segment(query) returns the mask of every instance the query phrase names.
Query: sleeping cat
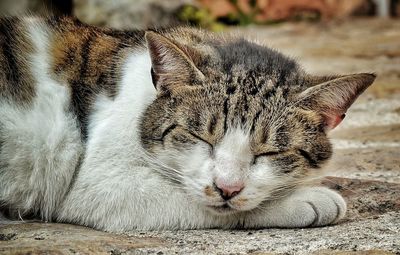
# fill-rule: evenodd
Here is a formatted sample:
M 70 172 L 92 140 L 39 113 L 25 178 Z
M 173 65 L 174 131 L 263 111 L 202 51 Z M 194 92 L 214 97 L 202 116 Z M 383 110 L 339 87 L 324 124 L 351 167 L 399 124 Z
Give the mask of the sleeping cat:
M 310 179 L 319 174 L 333 152 L 327 134 L 340 123 L 351 104 L 375 80 L 375 75 L 367 73 L 337 76 L 314 76 L 305 73 L 295 61 L 262 45 L 237 37 L 212 33 L 191 28 L 178 28 L 159 31 L 119 31 L 88 26 L 72 18 L 28 18 L 2 18 L 0 26 L 0 201 L 4 212 L 11 216 L 33 215 L 47 221 L 68 222 L 110 231 L 122 231 L 136 229 L 172 229 L 294 227 L 322 226 L 335 223 L 345 215 L 346 203 L 340 195 L 326 188 L 304 185 Z

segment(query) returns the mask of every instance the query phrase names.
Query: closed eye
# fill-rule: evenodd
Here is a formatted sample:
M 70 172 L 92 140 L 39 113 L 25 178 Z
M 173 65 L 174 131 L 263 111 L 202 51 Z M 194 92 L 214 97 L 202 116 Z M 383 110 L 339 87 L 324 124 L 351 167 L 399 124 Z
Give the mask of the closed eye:
M 185 129 L 184 129 L 188 134 L 197 139 L 207 144 L 207 146 L 208 144 L 210 149 L 209 151 L 210 155 L 213 155 L 214 151 L 214 147 L 213 144 L 212 144 L 206 140 L 199 136 Z
M 164 130 L 161 136 L 161 139 L 159 139 L 163 141 L 166 136 L 174 130 L 177 126 L 178 125 L 174 124 L 170 126 Z
M 270 152 L 266 152 L 255 155 L 253 159 L 253 164 L 255 164 L 257 160 L 258 159 L 262 157 L 269 157 L 277 155 L 283 152 L 279 151 L 268 151 Z
M 276 151 L 270 151 L 268 152 L 262 153 L 254 156 L 257 157 L 265 157 L 277 155 L 278 154 L 282 152 Z
M 206 143 L 212 147 L 214 146 L 211 144 L 211 143 L 197 135 L 185 129 L 184 129 L 188 134 L 199 140 L 204 142 L 205 143 Z
M 196 139 L 201 141 L 209 145 L 213 151 L 213 145 L 209 142 L 201 137 L 182 127 L 178 126 L 177 124 L 173 124 L 163 131 L 161 138 L 161 140 L 164 140 L 166 136 L 172 132 L 175 129 L 179 127 L 188 134 Z

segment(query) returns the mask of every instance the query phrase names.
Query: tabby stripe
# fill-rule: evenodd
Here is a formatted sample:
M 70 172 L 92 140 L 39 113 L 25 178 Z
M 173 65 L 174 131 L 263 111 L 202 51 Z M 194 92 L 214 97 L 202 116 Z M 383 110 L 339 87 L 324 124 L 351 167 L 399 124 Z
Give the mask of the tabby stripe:
M 311 167 L 315 168 L 319 168 L 319 166 L 317 162 L 313 159 L 309 153 L 301 149 L 298 149 L 299 153 L 307 160 Z
M 265 100 L 271 97 L 275 96 L 276 92 L 276 88 L 272 88 L 274 89 L 267 90 L 263 96 L 263 97 Z
M 89 36 L 83 45 L 81 49 L 81 54 L 82 62 L 80 68 L 80 80 L 84 80 L 84 79 L 87 75 L 88 68 L 89 64 L 89 59 L 91 51 L 90 52 L 92 42 L 95 40 L 96 36 L 95 34 L 91 33 L 90 32 Z
M 242 99 L 242 103 L 243 103 L 242 107 L 241 111 L 242 109 L 241 123 L 244 127 L 247 121 L 247 118 L 246 117 L 248 113 L 249 106 L 248 105 L 248 97 L 244 95 L 243 95 Z
M 0 19 L 0 65 L 2 65 L 0 72 L 0 96 L 9 97 L 15 100 L 20 104 L 31 102 L 35 94 L 34 80 L 31 73 L 29 71 L 29 67 L 24 57 L 31 53 L 31 49 L 25 40 L 27 35 L 22 33 L 24 31 L 19 31 L 18 28 L 21 27 L 20 20 L 15 18 L 10 19 Z
M 216 127 L 217 122 L 217 118 L 214 114 L 211 118 L 207 127 L 208 133 L 212 135 L 212 133 L 213 135 Z
M 75 59 L 75 52 L 73 48 L 74 47 L 66 47 L 65 50 L 65 58 L 62 59 L 54 68 L 55 73 L 58 74 L 65 70 L 68 67 L 70 67 L 74 65 Z
M 22 74 L 19 69 L 16 57 L 17 56 L 14 52 L 12 45 L 16 43 L 15 37 L 16 33 L 14 25 L 7 21 L 0 21 L 0 34 L 4 35 L 4 41 L 2 47 L 3 56 L 7 62 L 8 66 L 8 70 L 6 72 L 7 81 L 15 86 L 19 87 L 20 83 L 20 77 L 22 77 Z
M 290 75 L 297 71 L 297 64 L 293 61 L 288 61 L 285 66 L 285 68 L 281 68 L 280 72 L 276 85 L 278 87 L 286 85 L 288 78 L 290 78 Z
M 87 118 L 90 107 L 90 99 L 94 92 L 90 87 L 79 80 L 71 82 L 72 98 L 71 103 L 74 111 L 78 119 L 80 124 L 81 134 L 82 139 L 86 142 L 88 134 L 87 128 L 88 124 L 87 122 Z
M 255 129 L 255 127 L 257 123 L 260 116 L 262 110 L 259 110 L 255 115 L 254 119 L 253 117 L 253 122 L 251 127 L 250 132 L 253 133 Z
M 230 95 L 234 94 L 236 90 L 236 86 L 232 85 L 227 85 L 226 94 Z
M 227 131 L 228 113 L 229 113 L 228 104 L 229 97 L 225 99 L 223 107 L 223 113 L 225 117 L 224 120 L 224 133 L 228 132 Z

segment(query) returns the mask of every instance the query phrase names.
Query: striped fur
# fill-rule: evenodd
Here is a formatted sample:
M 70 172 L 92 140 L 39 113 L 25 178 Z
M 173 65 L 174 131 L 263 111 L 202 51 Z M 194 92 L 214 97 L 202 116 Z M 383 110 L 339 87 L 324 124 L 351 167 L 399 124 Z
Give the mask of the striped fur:
M 47 220 L 76 223 L 111 231 L 134 229 L 163 229 L 263 227 L 290 227 L 319 226 L 337 222 L 345 213 L 345 203 L 338 194 L 323 188 L 303 187 L 306 181 L 321 173 L 321 168 L 333 154 L 327 133 L 339 123 L 352 103 L 373 81 L 376 76 L 369 74 L 318 77 L 306 74 L 296 62 L 271 49 L 235 36 L 214 34 L 191 28 L 177 28 L 158 31 L 120 31 L 93 27 L 68 17 L 50 18 L 25 17 L 0 19 L 0 206 L 10 217 L 31 215 Z M 226 191 L 239 189 L 228 196 Z

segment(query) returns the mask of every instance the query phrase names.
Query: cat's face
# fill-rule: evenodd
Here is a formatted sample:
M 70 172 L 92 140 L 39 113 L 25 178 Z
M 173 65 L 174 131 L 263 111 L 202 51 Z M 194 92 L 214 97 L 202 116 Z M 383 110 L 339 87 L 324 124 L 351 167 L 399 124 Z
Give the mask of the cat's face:
M 188 194 L 196 203 L 200 203 L 213 212 L 223 214 L 249 210 L 259 207 L 265 201 L 280 198 L 304 182 L 309 177 L 319 173 L 321 167 L 331 156 L 331 146 L 325 133 L 339 123 L 344 112 L 359 93 L 368 86 L 361 86 L 374 80 L 365 76 L 357 78 L 351 77 L 339 82 L 340 78 L 308 78 L 297 66 L 294 62 L 268 49 L 242 41 L 236 45 L 214 47 L 216 57 L 201 62 L 197 56 L 198 63 L 194 63 L 193 51 L 186 48 L 182 52 L 163 37 L 152 33 L 147 39 L 152 56 L 154 81 L 160 92 L 158 97 L 148 108 L 143 117 L 142 126 L 142 142 L 144 147 L 154 158 L 153 163 L 159 167 L 161 175 L 174 182 Z M 336 106 L 332 98 L 333 89 L 326 95 L 319 95 L 320 91 L 326 91 L 312 85 L 329 80 L 334 80 L 334 87 L 341 82 L 355 81 L 368 79 L 349 88 L 358 90 L 347 98 L 341 94 L 343 103 Z M 171 59 L 163 59 L 171 52 Z

